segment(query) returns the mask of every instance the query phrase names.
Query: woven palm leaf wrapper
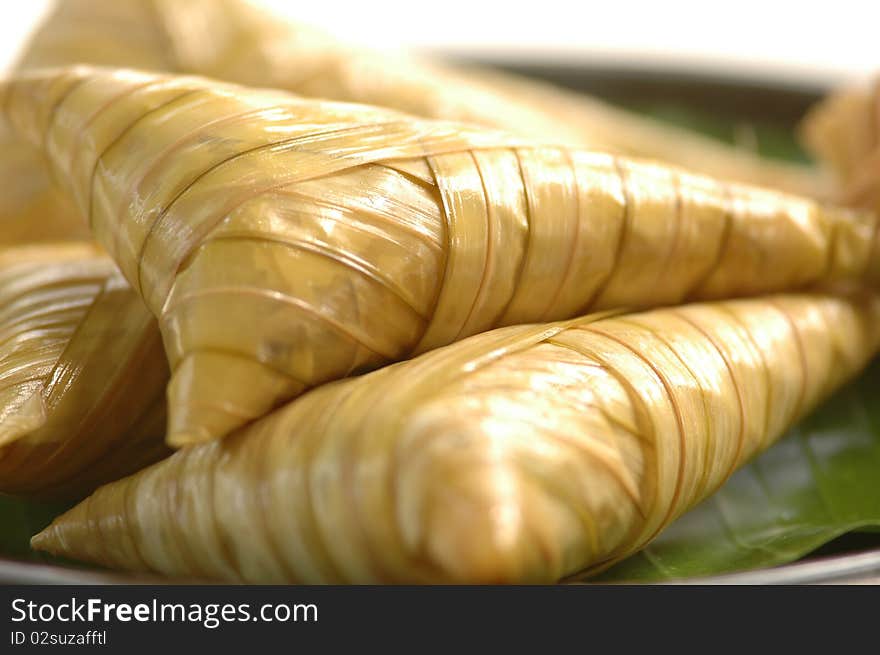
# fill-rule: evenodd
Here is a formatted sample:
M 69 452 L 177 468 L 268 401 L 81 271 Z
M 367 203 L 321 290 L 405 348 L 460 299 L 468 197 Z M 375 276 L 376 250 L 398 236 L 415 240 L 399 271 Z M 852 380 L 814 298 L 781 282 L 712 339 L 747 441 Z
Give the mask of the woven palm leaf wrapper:
M 598 100 L 518 76 L 472 67 L 462 68 L 401 53 L 383 54 L 352 47 L 314 29 L 285 20 L 239 0 L 67 0 L 58 3 L 20 57 L 19 68 L 26 69 L 77 63 L 144 68 L 176 73 L 197 74 L 247 85 L 282 89 L 309 96 L 384 106 L 427 118 L 461 121 L 501 129 L 532 138 L 666 161 L 708 174 L 816 196 L 824 194 L 828 181 L 814 168 L 765 160 L 753 153 L 618 109 Z
M 815 157 L 834 173 L 836 183 L 835 196 L 839 202 L 859 207 L 865 207 L 880 211 L 880 79 L 869 87 L 848 89 L 831 95 L 811 110 L 801 125 L 802 140 Z
M 168 373 L 156 322 L 107 257 L 91 245 L 71 243 L 24 246 L 0 250 L 0 493 L 47 497 L 82 497 L 101 484 L 137 470 L 167 454 L 163 442 L 165 418 L 164 392 Z
M 385 109 L 304 99 L 281 92 L 250 89 L 203 79 L 130 71 L 75 67 L 17 76 L 1 87 L 8 123 L 45 152 L 54 172 L 130 283 L 158 319 L 174 374 L 169 390 L 169 440 L 175 446 L 223 435 L 314 385 L 398 360 L 498 326 L 573 317 L 594 309 L 647 306 L 764 293 L 832 281 L 877 281 L 876 215 L 822 206 L 811 200 L 705 178 L 676 169 L 567 148 L 540 145 L 474 126 L 416 119 Z
M 735 469 L 764 448 L 868 361 L 880 342 L 880 299 L 875 296 L 849 297 L 792 295 L 692 305 L 629 315 L 595 315 L 557 324 L 511 327 L 485 333 L 361 377 L 324 385 L 231 437 L 186 449 L 142 472 L 102 488 L 33 539 L 35 548 L 120 569 L 241 582 L 375 583 L 379 582 L 460 583 L 547 582 L 599 570 L 644 546 L 676 517 L 720 486 Z

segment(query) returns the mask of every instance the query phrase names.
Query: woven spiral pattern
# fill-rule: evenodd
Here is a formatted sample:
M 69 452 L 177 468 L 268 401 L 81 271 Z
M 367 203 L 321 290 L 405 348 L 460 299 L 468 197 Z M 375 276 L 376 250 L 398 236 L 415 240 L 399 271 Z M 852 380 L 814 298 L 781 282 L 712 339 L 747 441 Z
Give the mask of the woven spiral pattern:
M 103 488 L 37 536 L 33 545 L 52 552 L 121 569 L 243 582 L 548 582 L 613 563 L 645 545 L 668 523 L 722 484 L 734 469 L 778 438 L 784 430 L 866 363 L 880 342 L 880 301 L 876 297 L 781 296 L 764 299 L 700 304 L 622 316 L 597 315 L 552 325 L 512 327 L 491 331 L 355 379 L 324 385 L 231 437 L 183 450 L 147 470 Z
M 836 209 L 784 194 L 713 180 L 666 167 L 579 150 L 530 144 L 517 137 L 453 123 L 419 120 L 385 109 L 301 99 L 278 91 L 251 90 L 198 78 L 76 67 L 21 76 L 3 86 L 5 114 L 17 131 L 46 150 L 56 178 L 66 186 L 101 242 L 158 319 L 174 373 L 170 394 L 170 440 L 177 445 L 220 436 L 312 386 L 434 348 L 498 326 L 571 317 L 595 309 L 673 304 L 687 300 L 750 295 L 839 280 L 876 279 L 876 216 Z

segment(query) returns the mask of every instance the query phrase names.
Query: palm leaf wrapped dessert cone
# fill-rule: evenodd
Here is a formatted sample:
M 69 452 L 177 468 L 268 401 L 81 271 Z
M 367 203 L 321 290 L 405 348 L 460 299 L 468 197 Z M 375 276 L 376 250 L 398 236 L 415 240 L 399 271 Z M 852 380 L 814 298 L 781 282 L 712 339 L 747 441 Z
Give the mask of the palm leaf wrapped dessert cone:
M 240 0 L 67 0 L 55 4 L 55 9 L 34 36 L 18 63 L 22 69 L 78 63 L 131 67 L 201 75 L 252 86 L 279 88 L 308 96 L 385 106 L 423 117 L 473 123 L 553 142 L 666 161 L 711 175 L 814 195 L 822 195 L 827 182 L 815 169 L 765 160 L 753 153 L 621 110 L 595 99 L 510 74 L 448 65 L 400 54 L 380 54 L 349 46 L 316 30 L 284 20 Z
M 159 321 L 174 374 L 169 388 L 170 442 L 176 446 L 223 435 L 312 386 L 407 357 L 498 326 L 566 318 L 595 309 L 673 304 L 688 300 L 759 294 L 837 280 L 876 282 L 876 215 L 822 206 L 814 201 L 697 176 L 677 169 L 567 148 L 538 145 L 478 127 L 417 119 L 385 109 L 302 99 L 282 92 L 248 89 L 198 78 L 76 67 L 19 76 L 3 85 L 7 121 L 46 152 L 57 180 L 63 181 L 102 244 Z
M 167 453 L 163 444 L 165 416 L 164 390 L 169 374 L 155 320 L 118 272 L 112 261 L 92 245 L 71 243 L 24 246 L 0 250 L 0 492 L 48 497 L 81 497 L 99 485 L 142 468 Z
M 34 548 L 119 569 L 250 583 L 438 583 L 550 582 L 608 566 L 644 546 L 675 518 L 719 487 L 736 468 L 769 445 L 824 397 L 864 366 L 880 343 L 880 298 L 786 295 L 757 299 L 698 304 L 629 315 L 595 315 L 556 324 L 509 327 L 486 333 L 366 375 L 322 386 L 228 438 L 185 449 L 141 472 L 100 489 L 33 539 Z

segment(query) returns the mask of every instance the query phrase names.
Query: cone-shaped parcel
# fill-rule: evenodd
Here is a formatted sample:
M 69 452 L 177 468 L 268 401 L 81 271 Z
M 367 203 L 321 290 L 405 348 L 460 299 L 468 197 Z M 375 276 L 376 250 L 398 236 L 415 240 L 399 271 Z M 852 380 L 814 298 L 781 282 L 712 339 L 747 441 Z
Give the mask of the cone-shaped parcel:
M 169 376 L 156 321 L 118 272 L 113 262 L 93 245 L 69 243 L 0 249 L 0 492 L 47 497 L 82 497 L 99 485 L 137 470 L 166 454 L 163 442 L 165 418 L 164 390 Z
M 511 74 L 445 64 L 400 53 L 380 54 L 349 45 L 303 25 L 292 23 L 242 0 L 66 0 L 56 3 L 55 8 L 30 41 L 18 64 L 22 69 L 79 63 L 142 68 L 174 73 L 196 74 L 247 85 L 283 89 L 307 96 L 384 106 L 427 118 L 463 121 L 565 144 L 660 160 L 721 177 L 814 195 L 824 194 L 825 182 L 815 169 L 765 160 L 747 150 L 730 147 L 715 140 L 637 116 L 588 97 Z
M 877 216 L 820 206 L 812 201 L 704 178 L 674 169 L 565 148 L 534 145 L 516 137 L 452 123 L 420 120 L 379 108 L 306 100 L 282 92 L 251 90 L 198 78 L 77 67 L 16 77 L 1 87 L 7 119 L 20 133 L 46 150 L 56 178 L 66 184 L 99 240 L 158 319 L 174 374 L 169 390 L 169 441 L 179 445 L 221 436 L 314 385 L 404 358 L 501 325 L 571 318 L 592 309 L 657 305 L 785 290 L 831 280 L 878 280 L 880 273 L 873 251 Z
M 185 449 L 153 467 L 102 488 L 33 539 L 35 548 L 119 569 L 242 582 L 466 582 L 548 582 L 602 568 L 641 548 L 672 520 L 721 485 L 734 469 L 778 438 L 784 430 L 868 361 L 880 341 L 880 298 L 792 295 L 692 305 L 630 315 L 592 316 L 558 324 L 510 327 L 486 333 L 360 377 L 325 385 L 228 438 Z

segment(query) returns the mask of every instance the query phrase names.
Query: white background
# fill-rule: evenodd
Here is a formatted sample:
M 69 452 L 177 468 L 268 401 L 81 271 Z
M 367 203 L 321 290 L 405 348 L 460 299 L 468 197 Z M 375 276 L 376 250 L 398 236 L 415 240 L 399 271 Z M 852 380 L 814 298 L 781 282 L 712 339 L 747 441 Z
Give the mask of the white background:
M 498 1 L 458 0 L 367 0 L 344 2 L 329 0 L 264 0 L 260 3 L 309 24 L 324 27 L 346 39 L 385 49 L 401 47 L 523 58 L 567 59 L 577 63 L 620 62 L 646 67 L 672 66 L 788 79 L 840 83 L 880 70 L 880 0 L 851 0 L 780 2 L 769 0 L 735 0 L 722 2 L 686 0 L 612 0 L 582 2 L 559 0 Z M 0 68 L 7 65 L 19 44 L 48 4 L 48 0 L 0 0 Z

